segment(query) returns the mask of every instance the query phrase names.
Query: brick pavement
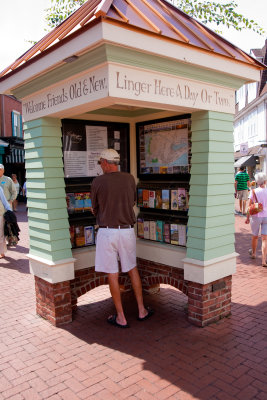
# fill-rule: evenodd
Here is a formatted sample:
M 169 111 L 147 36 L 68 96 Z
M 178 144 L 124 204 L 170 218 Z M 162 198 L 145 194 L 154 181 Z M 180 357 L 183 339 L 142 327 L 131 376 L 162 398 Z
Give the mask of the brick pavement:
M 17 213 L 22 232 L 19 246 L 10 249 L 5 260 L 0 262 L 0 400 L 45 399 L 55 400 L 106 399 L 162 400 L 169 399 L 224 399 L 252 399 L 267 400 L 267 270 L 261 267 L 260 256 L 255 260 L 249 259 L 250 235 L 249 227 L 244 224 L 244 217 L 236 216 L 236 249 L 240 254 L 237 261 L 237 272 L 233 278 L 233 293 L 232 316 L 208 327 L 198 328 L 189 324 L 186 319 L 186 297 L 177 290 L 167 285 L 162 285 L 160 294 L 145 296 L 145 302 L 157 310 L 152 319 L 141 323 L 136 320 L 136 307 L 132 297 L 124 298 L 130 329 L 120 330 L 107 324 L 104 319 L 114 310 L 107 287 L 99 287 L 81 297 L 73 323 L 60 328 L 55 328 L 35 314 L 35 302 L 33 278 L 29 273 L 27 255 L 27 225 L 25 213 L 21 210 Z

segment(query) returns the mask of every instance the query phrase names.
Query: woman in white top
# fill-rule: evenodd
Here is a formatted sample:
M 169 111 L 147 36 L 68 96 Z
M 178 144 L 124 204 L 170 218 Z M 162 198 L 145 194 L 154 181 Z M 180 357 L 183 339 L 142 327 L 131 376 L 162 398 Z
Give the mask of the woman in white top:
M 13 211 L 17 211 L 18 200 L 17 200 L 20 190 L 20 185 L 17 179 L 17 175 L 16 174 L 12 174 L 11 177 L 16 188 L 17 194 L 17 198 L 13 200 L 12 204 L 13 210 Z
M 5 238 L 4 233 L 4 218 L 3 216 L 6 210 L 7 212 L 7 210 L 11 211 L 11 208 L 8 202 L 5 197 L 2 187 L 0 185 L 0 258 L 3 258 L 6 251 L 7 251 Z
M 250 190 L 249 201 L 249 206 L 255 202 L 262 203 L 263 207 L 263 211 L 250 217 L 249 213 L 245 221 L 246 225 L 250 222 L 251 226 L 252 234 L 252 247 L 249 251 L 251 258 L 255 259 L 259 233 L 260 228 L 261 229 L 262 249 L 262 266 L 267 267 L 266 259 L 267 255 L 267 191 L 266 184 L 267 178 L 264 173 L 259 173 L 255 175 L 255 180 L 258 187 L 254 190 Z M 255 193 L 257 198 L 255 200 Z

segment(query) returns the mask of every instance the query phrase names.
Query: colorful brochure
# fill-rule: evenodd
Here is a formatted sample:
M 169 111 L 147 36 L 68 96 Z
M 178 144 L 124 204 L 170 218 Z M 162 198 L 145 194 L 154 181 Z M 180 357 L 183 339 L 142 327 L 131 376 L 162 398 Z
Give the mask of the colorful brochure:
M 149 221 L 149 238 L 150 240 L 154 240 L 155 242 L 156 238 L 156 221 Z
M 165 189 L 163 190 L 162 191 L 162 209 L 169 209 L 170 207 L 170 191 Z
M 144 238 L 144 220 L 142 218 L 138 218 L 137 221 L 137 236 L 140 238 Z
M 178 225 L 176 224 L 171 224 L 170 227 L 171 243 L 172 244 L 178 245 L 179 241 L 178 232 Z
M 144 221 L 144 239 L 150 239 L 150 226 L 149 221 Z
M 156 223 L 156 240 L 162 242 L 163 242 L 163 225 L 164 225 L 163 221 L 157 220 Z

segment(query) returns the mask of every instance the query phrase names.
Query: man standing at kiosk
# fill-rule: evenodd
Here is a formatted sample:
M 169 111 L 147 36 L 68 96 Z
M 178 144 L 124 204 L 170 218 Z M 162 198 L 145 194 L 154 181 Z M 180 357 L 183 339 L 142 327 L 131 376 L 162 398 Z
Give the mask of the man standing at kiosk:
M 136 199 L 136 187 L 134 178 L 131 174 L 119 171 L 120 156 L 114 149 L 108 149 L 101 152 L 99 163 L 103 171 L 103 175 L 96 177 L 92 184 L 91 192 L 93 213 L 96 217 L 99 228 L 97 237 L 95 267 L 95 271 L 108 273 L 108 277 L 110 290 L 116 310 L 116 314 L 109 316 L 107 322 L 115 326 L 122 328 L 128 328 L 129 326 L 125 317 L 122 304 L 119 283 L 119 271 L 118 256 L 120 259 L 121 271 L 129 274 L 137 302 L 139 314 L 137 319 L 141 321 L 148 319 L 153 313 L 152 309 L 144 307 L 141 281 L 136 264 L 136 239 L 134 230 L 135 216 L 133 209 Z

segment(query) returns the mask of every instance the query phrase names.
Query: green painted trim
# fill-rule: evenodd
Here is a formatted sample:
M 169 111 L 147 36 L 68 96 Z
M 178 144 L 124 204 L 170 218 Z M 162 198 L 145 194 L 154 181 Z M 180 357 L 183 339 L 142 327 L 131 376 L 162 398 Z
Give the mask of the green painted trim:
M 40 137 L 35 139 L 31 138 L 32 140 L 29 139 L 25 141 L 24 149 L 26 150 L 35 148 L 46 147 L 46 148 L 49 147 L 49 148 L 54 147 L 59 147 L 59 149 L 62 145 L 61 138 L 55 137 Z
M 246 81 L 242 79 L 218 72 L 216 72 L 196 66 L 189 65 L 169 58 L 153 55 L 114 45 L 108 44 L 103 44 L 98 47 L 79 57 L 74 63 L 61 65 L 57 68 L 37 78 L 33 79 L 26 84 L 14 90 L 13 94 L 20 99 L 49 87 L 61 81 L 72 77 L 75 75 L 107 62 L 113 62 L 125 65 L 154 71 L 171 75 L 184 77 L 190 79 L 219 85 L 235 89 L 240 88 Z
M 34 247 L 34 245 L 31 245 L 30 250 L 30 254 L 33 255 L 43 258 L 50 261 L 58 261 L 70 258 L 72 258 L 72 251 L 69 249 L 67 249 L 50 252 L 40 250 L 38 247 Z
M 28 208 L 34 208 L 42 210 L 50 210 L 54 211 L 60 209 L 65 209 L 66 207 L 66 200 L 65 198 L 53 199 L 41 200 L 43 199 L 32 199 L 31 197 L 27 197 L 27 204 Z
M 224 236 L 235 233 L 235 230 L 233 225 L 226 225 L 224 226 L 220 226 L 220 230 L 217 229 L 217 226 L 213 228 L 206 230 L 205 235 L 205 239 L 211 239 L 217 237 Z M 191 237 L 203 239 L 203 229 L 198 227 L 191 227 Z
M 190 197 L 191 195 L 200 196 L 218 196 L 222 194 L 228 194 L 233 196 L 234 190 L 234 182 L 233 184 L 229 184 L 219 185 L 220 184 L 210 186 L 198 185 L 199 179 L 196 182 L 196 184 L 191 183 L 191 181 L 195 180 L 195 176 L 192 176 L 190 182 Z M 233 201 L 229 198 L 229 202 Z
M 41 239 L 45 241 L 57 241 L 61 240 L 70 239 L 69 229 L 59 229 L 47 231 L 39 229 L 41 228 L 36 228 L 30 227 L 29 232 L 30 237 L 32 238 L 36 238 Z
M 202 261 L 206 261 L 211 260 L 215 258 L 222 257 L 228 254 L 232 254 L 236 251 L 234 245 L 230 244 L 231 245 L 219 246 L 217 249 L 207 250 L 204 254 L 202 250 L 195 249 L 191 248 L 193 249 L 190 252 L 190 258 L 195 259 Z
M 234 214 L 232 213 L 230 214 L 221 216 L 217 216 L 209 218 L 203 218 L 199 217 L 189 216 L 188 225 L 189 226 L 198 227 L 203 229 L 203 234 L 205 235 L 206 234 L 205 229 L 213 228 L 217 228 L 220 232 L 220 227 L 228 224 L 232 226 L 233 225 L 234 227 Z M 190 233 L 191 235 L 191 230 Z
M 35 208 L 30 207 L 28 211 L 28 217 L 31 218 L 45 220 L 49 220 L 68 219 L 68 215 L 67 210 L 66 208 L 50 209 L 38 208 L 38 204 L 34 203 Z
M 233 244 L 234 237 L 234 233 L 233 232 L 229 233 L 226 235 L 222 235 L 210 238 L 205 238 L 197 237 L 199 238 L 193 237 L 189 237 L 187 241 L 187 245 L 196 249 L 200 249 L 211 250 L 224 246 Z
M 59 119 L 48 117 L 43 117 L 45 118 L 41 118 L 25 122 L 23 126 L 24 131 L 40 128 L 40 130 L 38 130 L 42 133 L 45 132 L 49 134 L 49 132 L 55 130 L 57 133 L 57 137 L 59 128 L 61 131 L 61 120 Z M 47 131 L 46 128 L 49 127 Z
M 193 165 L 191 168 L 191 174 L 195 175 L 199 175 L 211 173 L 216 174 L 220 174 L 223 167 L 223 172 L 226 174 L 232 174 L 233 177 L 234 175 L 234 168 L 233 164 L 234 160 L 232 162 L 224 163 L 222 168 L 222 163 L 208 163 Z
M 122 117 L 135 118 L 152 114 L 156 114 L 161 112 L 165 110 L 156 109 L 142 108 L 132 111 L 112 109 L 113 108 L 102 108 L 89 112 L 85 113 L 89 115 L 91 114 L 93 115 L 97 113 L 97 115 L 102 115 Z
M 66 196 L 64 188 L 54 188 L 52 189 L 44 189 L 46 190 L 40 189 L 32 189 L 27 191 L 28 198 L 33 199 L 65 199 Z
M 69 229 L 69 223 L 67 219 L 61 219 L 45 221 L 44 220 L 36 219 L 32 217 L 31 218 L 28 223 L 29 227 L 32 228 L 39 228 L 40 230 L 44 230 L 49 231 L 59 229 Z
M 234 212 L 232 204 L 222 204 L 218 203 L 220 204 L 216 206 L 212 206 L 208 205 L 200 207 L 201 206 L 190 206 L 189 215 L 193 217 L 198 217 L 207 218 L 214 217 L 222 215 L 229 215 L 233 213 Z
M 199 186 L 206 185 L 218 185 L 218 176 L 214 173 L 209 170 L 207 174 L 205 175 L 198 174 L 194 176 L 191 176 L 190 183 L 190 185 L 195 184 Z M 234 188 L 234 180 L 233 173 L 229 173 L 225 174 L 222 174 L 222 177 L 220 183 L 221 185 L 228 184 L 232 183 Z
M 27 179 L 38 179 L 57 178 L 64 178 L 64 172 L 62 168 L 45 168 L 43 169 L 36 169 L 27 171 Z
M 31 159 L 25 160 L 25 164 L 26 170 L 34 169 L 51 168 L 62 168 L 63 170 L 63 163 L 62 158 L 47 158 L 42 160 L 38 159 L 39 160 Z
M 233 151 L 230 153 L 220 153 L 218 149 L 218 152 L 210 153 L 208 148 L 206 152 L 198 153 L 194 154 L 194 162 L 195 164 L 202 163 L 222 163 L 222 164 L 226 163 L 230 163 L 234 164 L 234 156 Z M 223 169 L 223 164 L 222 167 Z
M 194 206 L 201 206 L 199 207 L 208 206 L 217 206 L 218 204 L 218 200 L 217 195 L 211 196 L 210 194 L 207 198 L 207 196 L 203 196 L 195 195 L 197 196 L 191 195 L 190 194 L 189 206 L 190 208 Z M 227 194 L 221 194 L 220 197 L 220 203 L 221 205 L 226 204 L 231 204 L 231 205 L 234 210 L 234 201 L 229 202 L 229 195 Z M 234 196 L 233 194 L 233 198 L 234 200 Z M 233 192 L 234 194 L 234 189 Z
M 45 190 L 53 188 L 57 189 L 58 188 L 65 188 L 65 183 L 63 179 L 61 178 L 48 178 L 44 179 L 28 179 L 27 184 L 28 195 L 29 197 L 30 189 L 43 189 Z
M 25 151 L 25 160 L 33 159 L 38 158 L 59 158 L 61 153 L 61 157 L 62 156 L 62 152 L 60 148 L 38 148 L 30 150 L 31 149 L 29 149 Z

